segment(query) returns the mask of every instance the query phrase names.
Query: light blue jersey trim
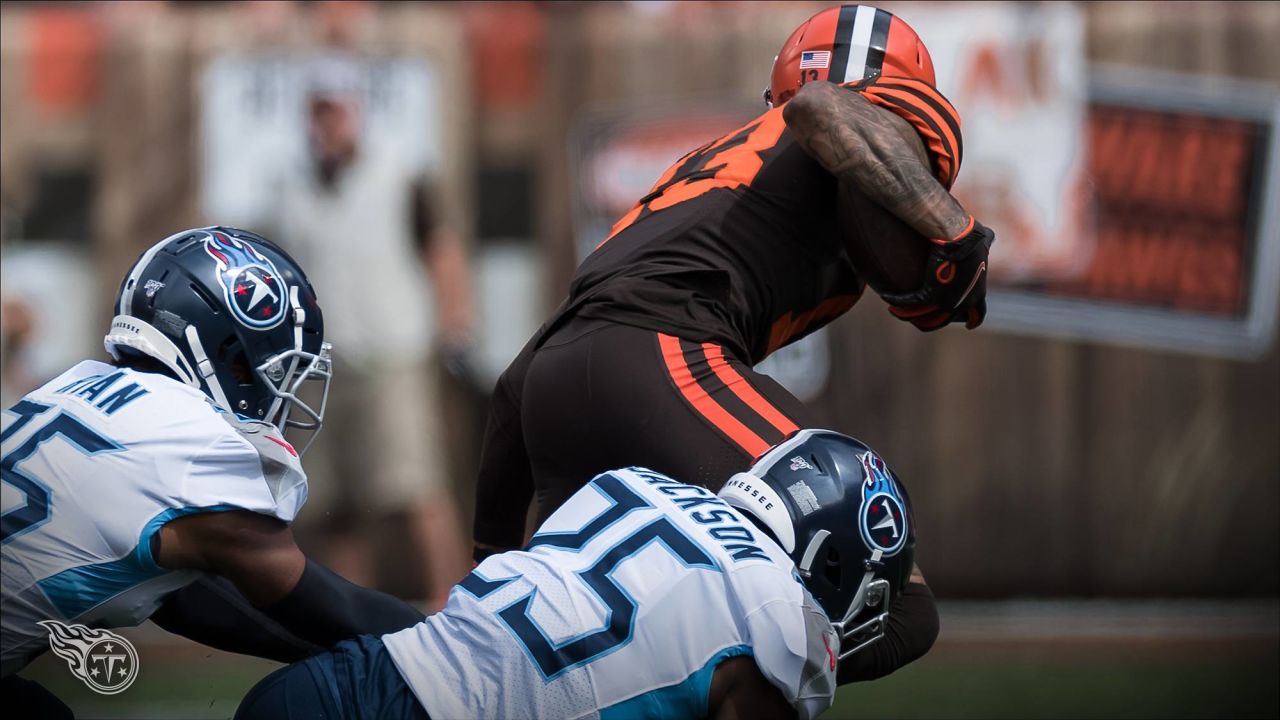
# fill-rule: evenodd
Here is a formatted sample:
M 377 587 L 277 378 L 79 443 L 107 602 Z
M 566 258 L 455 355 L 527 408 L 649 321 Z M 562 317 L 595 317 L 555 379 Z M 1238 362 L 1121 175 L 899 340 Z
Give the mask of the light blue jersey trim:
M 748 645 L 739 645 L 723 649 L 711 657 L 703 667 L 690 675 L 683 682 L 656 689 L 600 710 L 600 720 L 641 720 L 682 717 L 707 717 L 709 692 L 714 671 L 722 661 L 732 657 L 753 655 L 752 650 Z
M 172 571 L 158 565 L 151 552 L 151 540 L 164 524 L 180 517 L 198 513 L 231 511 L 244 509 L 228 504 L 201 507 L 171 508 L 156 515 L 143 528 L 138 543 L 130 553 L 119 560 L 70 568 L 37 582 L 44 594 L 64 618 L 71 619 L 145 581 Z

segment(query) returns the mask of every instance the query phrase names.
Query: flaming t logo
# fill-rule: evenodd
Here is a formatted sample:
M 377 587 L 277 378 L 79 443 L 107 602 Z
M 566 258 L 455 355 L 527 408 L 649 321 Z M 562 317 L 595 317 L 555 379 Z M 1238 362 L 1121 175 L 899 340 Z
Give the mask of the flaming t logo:
M 91 689 L 102 694 L 117 694 L 128 688 L 136 678 L 139 664 L 137 653 L 128 640 L 105 629 L 93 629 L 79 624 L 67 625 L 52 619 L 38 622 L 48 630 L 50 646 L 55 654 L 67 661 L 70 671 Z
M 249 327 L 260 330 L 275 328 L 284 320 L 286 314 L 288 290 L 273 262 L 246 242 L 216 230 L 206 230 L 204 241 L 205 252 L 215 261 L 217 278 L 224 292 L 224 298 L 228 307 L 239 321 Z

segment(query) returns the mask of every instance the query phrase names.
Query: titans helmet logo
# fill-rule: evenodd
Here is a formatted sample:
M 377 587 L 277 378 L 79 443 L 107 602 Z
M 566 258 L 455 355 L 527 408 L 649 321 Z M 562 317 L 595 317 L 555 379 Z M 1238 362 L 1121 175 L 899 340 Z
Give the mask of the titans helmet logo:
M 880 550 L 884 557 L 893 556 L 901 550 L 909 534 L 905 503 L 883 460 L 870 451 L 860 456 L 864 472 L 863 497 L 859 512 L 859 523 L 862 539 L 870 550 Z
M 270 329 L 280 324 L 286 316 L 288 290 L 271 260 L 259 253 L 250 245 L 219 231 L 208 231 L 204 240 L 205 251 L 217 262 L 217 276 L 224 293 L 225 302 L 239 322 L 249 327 L 260 330 Z
M 66 661 L 71 672 L 87 686 L 96 692 L 109 695 L 120 693 L 129 687 L 137 677 L 139 667 L 138 656 L 135 649 L 127 639 L 105 629 L 93 629 L 81 624 L 68 625 L 54 620 L 46 620 L 38 622 L 48 630 L 51 651 Z

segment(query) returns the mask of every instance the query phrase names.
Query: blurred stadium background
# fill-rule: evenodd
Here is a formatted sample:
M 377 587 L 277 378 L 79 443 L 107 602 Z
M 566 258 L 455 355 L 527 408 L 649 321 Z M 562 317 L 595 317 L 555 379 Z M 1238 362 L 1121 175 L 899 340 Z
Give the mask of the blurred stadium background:
M 1280 296 L 1280 3 L 891 3 L 933 51 L 941 86 L 965 118 L 965 161 L 956 192 L 1000 237 L 993 255 L 999 282 L 984 330 L 924 335 L 893 321 L 873 297 L 828 329 L 770 360 L 770 371 L 838 428 L 876 447 L 909 483 L 917 506 L 921 565 L 940 599 L 943 633 L 932 654 L 881 682 L 843 688 L 831 717 L 1277 717 L 1280 709 L 1280 356 L 1275 339 Z M 4 406 L 79 358 L 97 355 L 118 278 L 143 248 L 180 228 L 252 217 L 268 176 L 305 138 L 302 79 L 336 58 L 350 69 L 367 114 L 364 141 L 392 146 L 434 182 L 438 220 L 466 243 L 477 313 L 469 346 L 440 345 L 427 371 L 440 379 L 448 482 L 466 524 L 487 387 L 562 295 L 578 258 L 676 156 L 755 114 L 773 55 L 791 28 L 827 3 L 626 2 L 582 3 L 5 2 L 0 8 L 0 205 Z M 47 654 L 26 672 L 55 689 L 83 717 L 230 717 L 242 693 L 274 665 L 210 651 L 147 626 L 123 632 L 140 647 L 141 678 L 123 695 L 95 696 Z M 422 560 L 402 551 L 409 530 L 384 536 L 379 584 L 409 597 L 427 597 Z M 402 307 L 403 322 L 419 322 L 419 308 Z

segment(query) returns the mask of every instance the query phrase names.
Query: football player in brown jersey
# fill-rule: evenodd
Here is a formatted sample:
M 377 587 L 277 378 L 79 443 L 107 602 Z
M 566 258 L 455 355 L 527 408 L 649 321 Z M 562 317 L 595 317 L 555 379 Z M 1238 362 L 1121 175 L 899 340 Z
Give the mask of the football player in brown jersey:
M 523 544 L 528 503 L 535 497 L 539 524 L 599 471 L 638 464 L 718 490 L 721 482 L 797 429 L 816 425 L 805 406 L 775 381 L 751 368 L 771 353 L 832 321 L 855 304 L 866 286 L 850 260 L 838 215 L 841 186 L 855 189 L 933 241 L 924 284 L 912 293 L 881 293 L 894 315 L 928 332 L 958 321 L 973 329 L 983 322 L 988 248 L 995 237 L 949 195 L 963 155 L 959 117 L 936 87 L 932 61 L 920 37 L 900 18 L 871 6 L 850 5 L 822 11 L 791 33 L 775 61 L 763 115 L 678 159 L 616 225 L 578 270 L 567 299 L 507 369 L 495 387 L 478 483 L 475 534 L 477 557 Z M 897 658 L 919 656 L 933 640 L 931 636 Z M 909 125 L 925 146 L 928 161 L 921 161 L 918 142 L 902 129 Z

